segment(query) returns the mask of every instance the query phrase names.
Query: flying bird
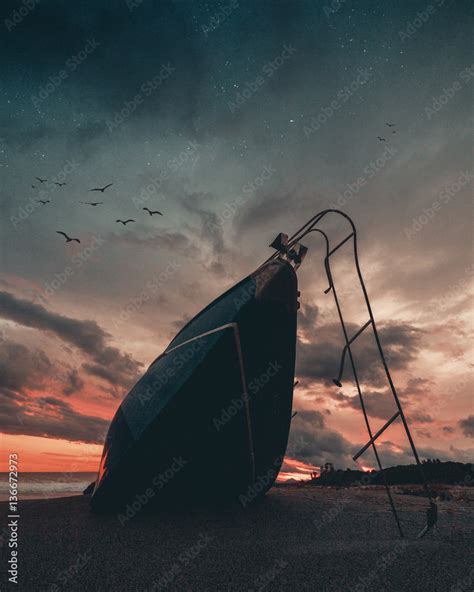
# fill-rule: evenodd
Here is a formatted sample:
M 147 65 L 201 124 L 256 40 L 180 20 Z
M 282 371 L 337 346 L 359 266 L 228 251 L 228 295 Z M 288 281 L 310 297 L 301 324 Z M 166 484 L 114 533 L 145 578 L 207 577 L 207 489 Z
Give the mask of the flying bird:
M 385 138 L 378 136 L 377 137 L 380 142 L 385 142 L 386 140 Z
M 48 203 L 50 203 L 51 200 L 40 200 L 42 199 L 36 201 L 44 205 Z
M 54 182 L 55 185 L 60 186 L 58 187 L 64 186 L 68 183 L 65 182 Z
M 44 179 L 37 177 L 34 178 L 39 181 L 41 183 L 47 182 L 49 180 L 45 179 Z
M 385 125 L 391 128 L 391 127 L 395 127 L 396 125 L 397 124 L 393 124 L 386 122 L 385 121 Z
M 396 130 L 392 130 L 392 134 L 396 134 L 397 133 Z
M 94 206 L 100 205 L 104 203 L 105 202 L 82 202 L 82 201 L 79 203 L 84 204 Z
M 35 189 L 36 189 L 36 186 L 32 185 L 30 186 Z
M 107 188 L 113 185 L 113 183 L 111 183 L 101 188 L 94 188 L 89 191 L 99 191 L 103 193 Z
M 163 214 L 159 211 L 153 211 L 148 208 L 149 207 L 144 207 L 142 208 L 145 212 L 146 210 L 149 214 L 151 216 L 155 214 L 157 214 L 163 216 Z
M 72 238 L 68 236 L 65 232 L 59 231 L 57 231 L 55 232 L 65 237 L 66 241 L 66 242 L 70 242 L 75 241 L 78 243 L 80 243 L 80 240 L 77 238 Z
M 131 222 L 135 222 L 135 220 L 133 219 L 128 219 L 124 221 L 119 219 L 118 220 L 117 218 L 116 223 L 121 223 L 125 226 L 126 224 Z

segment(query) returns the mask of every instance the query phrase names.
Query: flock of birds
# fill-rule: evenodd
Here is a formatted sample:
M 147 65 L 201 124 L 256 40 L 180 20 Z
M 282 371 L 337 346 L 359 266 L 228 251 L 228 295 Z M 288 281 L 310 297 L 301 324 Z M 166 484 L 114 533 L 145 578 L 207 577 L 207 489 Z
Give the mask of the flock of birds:
M 66 233 L 62 231 L 56 231 L 57 234 L 64 236 L 67 243 L 72 242 L 81 243 L 80 239 L 71 237 Z M 92 192 L 99 192 L 104 193 L 107 189 L 113 185 L 113 183 L 109 183 L 102 187 L 96 187 L 89 190 Z M 152 210 L 147 207 L 143 207 L 142 210 L 148 212 L 149 216 L 158 215 L 163 216 L 163 213 L 157 210 Z M 103 201 L 94 202 L 90 201 L 80 201 L 79 203 L 96 207 L 103 204 Z M 120 223 L 124 226 L 137 221 L 134 219 L 127 219 L 125 220 L 117 219 L 115 223 Z M 38 199 L 37 202 L 45 205 L 52 201 L 48 199 Z M 34 177 L 41 184 L 50 182 L 47 180 L 40 177 Z M 65 182 L 53 182 L 54 185 L 61 187 L 68 184 Z M 32 189 L 37 189 L 36 185 L 31 185 Z
M 62 235 L 66 240 L 66 242 L 75 242 L 80 243 L 80 239 L 71 237 L 62 231 L 56 231 L 56 233 Z M 113 183 L 109 183 L 104 186 L 90 189 L 91 192 L 99 192 L 104 193 L 107 189 L 113 185 Z M 91 202 L 93 201 L 81 201 L 78 203 L 95 207 L 103 204 L 103 201 Z M 158 215 L 164 215 L 159 210 L 151 210 L 147 207 L 142 207 L 144 211 L 148 212 L 149 216 Z M 136 222 L 136 219 L 127 219 L 125 220 L 117 219 L 116 222 L 126 226 L 127 224 Z M 390 130 L 392 134 L 396 134 L 398 130 L 390 129 L 396 127 L 396 124 L 385 122 L 384 123 Z M 51 202 L 51 200 L 38 199 L 37 201 L 43 205 Z M 34 178 L 42 184 L 49 181 L 40 177 L 36 177 Z M 53 184 L 59 187 L 67 185 L 66 182 L 53 182 Z M 378 135 L 377 138 L 380 142 L 386 142 L 386 138 Z M 32 185 L 32 188 L 36 189 L 36 185 Z
M 388 128 L 392 128 L 396 127 L 396 124 L 385 122 L 385 124 Z M 386 140 L 387 139 L 381 136 L 377 136 L 378 140 L 381 142 L 385 142 Z M 398 132 L 395 130 L 390 130 L 392 134 L 396 134 Z

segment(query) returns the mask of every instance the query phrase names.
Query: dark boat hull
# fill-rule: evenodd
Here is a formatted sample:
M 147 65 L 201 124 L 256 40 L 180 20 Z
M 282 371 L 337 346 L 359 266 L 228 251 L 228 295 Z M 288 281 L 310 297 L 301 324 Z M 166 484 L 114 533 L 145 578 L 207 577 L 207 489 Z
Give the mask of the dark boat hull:
M 264 493 L 274 483 L 286 449 L 291 415 L 294 373 L 296 337 L 297 285 L 296 275 L 291 265 L 283 260 L 273 260 L 237 284 L 203 310 L 180 331 L 162 355 L 157 358 L 123 401 L 111 422 L 91 503 L 94 509 L 115 509 L 126 504 L 188 500 L 225 501 L 239 500 L 245 505 Z

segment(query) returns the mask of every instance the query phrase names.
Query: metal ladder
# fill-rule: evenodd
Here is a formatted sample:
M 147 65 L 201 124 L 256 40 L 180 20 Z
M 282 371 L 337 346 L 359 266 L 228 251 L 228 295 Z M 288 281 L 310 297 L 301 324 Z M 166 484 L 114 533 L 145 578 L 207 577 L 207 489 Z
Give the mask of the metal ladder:
M 387 479 L 380 458 L 376 445 L 377 440 L 394 421 L 400 418 L 409 442 L 429 504 L 426 514 L 427 523 L 423 530 L 419 533 L 418 538 L 423 537 L 437 522 L 437 508 L 415 445 L 407 421 L 391 376 L 378 333 L 376 324 L 359 264 L 357 245 L 357 231 L 351 218 L 341 210 L 327 209 L 317 214 L 312 218 L 291 237 L 280 234 L 270 246 L 278 250 L 266 261 L 279 256 L 287 256 L 292 262 L 296 262 L 296 267 L 300 264 L 307 250 L 299 242 L 302 238 L 312 232 L 318 232 L 324 237 L 326 245 L 326 252 L 324 263 L 329 286 L 324 292 L 327 294 L 332 291 L 345 340 L 338 377 L 333 379 L 334 384 L 341 388 L 341 380 L 343 373 L 346 354 L 348 354 L 357 391 L 366 426 L 369 436 L 368 442 L 353 456 L 354 462 L 371 446 L 387 493 L 390 506 L 395 519 L 400 536 L 404 538 L 404 533 Z M 370 424 L 351 347 L 356 340 L 367 328 L 371 327 L 378 351 L 393 398 L 397 408 L 396 412 L 374 435 Z M 354 263 L 366 305 L 369 319 L 355 334 L 350 337 L 345 324 L 331 271 L 330 258 L 344 245 L 352 239 Z M 330 213 L 334 213 L 343 217 L 348 221 L 351 227 L 351 232 L 331 250 L 328 236 L 324 231 L 316 227 L 323 217 Z

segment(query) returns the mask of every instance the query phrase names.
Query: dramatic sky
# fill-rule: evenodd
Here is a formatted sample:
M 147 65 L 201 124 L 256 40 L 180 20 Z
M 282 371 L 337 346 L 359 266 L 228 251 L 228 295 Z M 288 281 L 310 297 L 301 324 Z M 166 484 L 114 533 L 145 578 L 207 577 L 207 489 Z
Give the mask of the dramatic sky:
M 271 254 L 267 246 L 279 231 L 291 232 L 319 210 L 335 205 L 352 216 L 359 228 L 361 262 L 391 368 L 422 456 L 472 461 L 474 426 L 472 387 L 472 306 L 473 302 L 472 147 L 474 57 L 472 50 L 472 3 L 467 0 L 396 1 L 356 0 L 120 1 L 5 0 L 1 7 L 0 173 L 1 177 L 0 262 L 0 427 L 3 451 L 19 451 L 22 470 L 96 470 L 106 427 L 124 394 L 187 319 Z M 311 250 L 300 272 L 301 294 L 295 408 L 285 473 L 290 475 L 331 460 L 339 467 L 355 466 L 350 457 L 368 439 L 348 372 L 341 390 L 331 385 L 343 344 L 331 294 L 324 295 L 323 242 L 316 234 L 305 242 Z M 395 411 L 370 340 L 360 340 L 355 348 L 374 431 Z M 347 252 L 341 252 L 334 269 L 348 322 L 354 331 L 366 318 Z M 409 462 L 406 443 L 396 424 L 381 440 L 382 457 L 386 463 Z M 326 226 L 334 241 L 343 236 L 346 228 L 333 222 Z M 66 243 L 58 230 L 82 241 Z M 112 183 L 104 193 L 88 191 Z M 148 216 L 145 206 L 165 214 Z M 370 453 L 361 464 L 374 466 Z M 126 227 L 114 221 L 136 219 Z M 80 202 L 105 202 L 95 207 Z

